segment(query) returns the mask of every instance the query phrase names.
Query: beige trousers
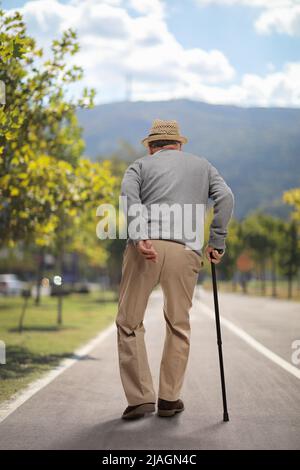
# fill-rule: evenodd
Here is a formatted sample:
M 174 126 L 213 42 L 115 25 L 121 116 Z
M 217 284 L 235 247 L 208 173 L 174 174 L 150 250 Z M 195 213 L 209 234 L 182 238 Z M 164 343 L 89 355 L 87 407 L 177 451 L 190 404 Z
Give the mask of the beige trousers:
M 156 398 L 144 340 L 145 329 L 143 325 L 144 316 L 150 294 L 155 286 L 160 283 L 164 296 L 164 316 L 166 323 L 166 335 L 160 369 L 159 391 L 158 397 L 166 400 L 173 401 L 179 398 L 189 353 L 190 337 L 189 311 L 192 305 L 193 294 L 199 272 L 203 264 L 201 256 L 191 250 L 185 249 L 184 244 L 163 240 L 152 240 L 158 255 L 158 262 L 154 263 L 145 259 L 131 243 L 127 245 L 123 255 L 122 278 L 120 286 L 118 315 L 116 321 L 118 332 L 118 345 L 120 374 L 126 397 L 129 405 L 136 405 L 148 402 L 155 402 Z

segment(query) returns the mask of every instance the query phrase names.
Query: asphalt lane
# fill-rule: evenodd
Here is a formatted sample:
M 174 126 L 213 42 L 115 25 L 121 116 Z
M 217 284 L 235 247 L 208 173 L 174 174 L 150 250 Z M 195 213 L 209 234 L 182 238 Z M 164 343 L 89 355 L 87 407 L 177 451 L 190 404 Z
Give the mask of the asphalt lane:
M 192 333 L 190 358 L 182 395 L 186 409 L 182 414 L 170 419 L 165 419 L 152 415 L 142 420 L 130 422 L 119 420 L 126 403 L 119 377 L 116 346 L 116 330 L 111 334 L 88 355 L 68 369 L 27 401 L 0 424 L 0 449 L 200 449 L 300 449 L 300 380 L 257 351 L 227 328 L 223 327 L 223 344 L 230 422 L 223 423 L 216 337 L 214 320 L 203 314 L 202 304 L 212 307 L 212 294 L 199 289 L 191 313 Z M 229 294 L 221 294 L 220 299 L 221 314 L 285 360 L 290 361 L 292 340 L 300 338 L 299 303 Z M 165 327 L 162 312 L 162 293 L 158 290 L 152 293 L 147 309 L 145 325 L 149 357 L 155 383 L 158 383 L 159 362 L 162 351 Z

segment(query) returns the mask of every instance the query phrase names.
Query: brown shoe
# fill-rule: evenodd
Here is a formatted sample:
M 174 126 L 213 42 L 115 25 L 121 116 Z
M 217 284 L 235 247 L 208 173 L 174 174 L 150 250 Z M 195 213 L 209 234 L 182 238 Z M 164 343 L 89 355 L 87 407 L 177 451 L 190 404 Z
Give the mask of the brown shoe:
M 143 403 L 145 404 L 141 404 L 133 406 L 128 406 L 123 413 L 122 418 L 123 419 L 136 419 L 144 417 L 145 414 L 155 412 L 155 403 Z
M 182 400 L 180 399 L 173 401 L 169 401 L 161 399 L 158 399 L 158 416 L 165 417 L 171 417 L 183 411 L 184 409 L 184 404 Z

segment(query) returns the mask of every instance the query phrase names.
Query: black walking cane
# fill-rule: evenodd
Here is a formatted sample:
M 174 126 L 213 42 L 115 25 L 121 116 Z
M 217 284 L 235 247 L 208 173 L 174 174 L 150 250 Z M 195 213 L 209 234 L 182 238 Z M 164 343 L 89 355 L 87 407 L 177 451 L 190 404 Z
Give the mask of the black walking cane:
M 217 286 L 216 271 L 215 264 L 211 261 L 211 268 L 213 289 L 214 303 L 216 324 L 217 340 L 219 356 L 219 360 L 221 381 L 222 392 L 223 404 L 223 421 L 228 423 L 229 417 L 227 407 L 226 388 L 225 383 L 224 366 L 223 362 L 222 343 L 221 331 L 219 311 L 218 295 Z M 221 255 L 223 252 L 223 250 L 216 249 Z

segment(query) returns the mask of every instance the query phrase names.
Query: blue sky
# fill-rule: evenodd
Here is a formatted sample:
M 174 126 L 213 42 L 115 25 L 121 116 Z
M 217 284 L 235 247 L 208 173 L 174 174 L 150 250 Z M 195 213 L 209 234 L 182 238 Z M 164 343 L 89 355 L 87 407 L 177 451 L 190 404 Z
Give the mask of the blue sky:
M 183 97 L 216 103 L 267 106 L 300 106 L 300 0 L 82 0 L 2 0 L 4 9 L 21 8 L 29 27 L 29 31 L 48 52 L 51 38 L 68 26 L 77 29 L 82 47 L 81 56 L 77 59 L 85 68 L 85 84 L 97 88 L 97 102 L 119 101 L 125 98 L 130 76 L 130 99 L 144 99 L 148 100 L 178 98 Z
M 241 74 L 246 72 L 261 73 L 267 72 L 267 64 L 272 63 L 278 68 L 288 61 L 300 60 L 300 27 L 298 37 L 281 34 L 262 35 L 256 33 L 253 25 L 259 13 L 263 9 L 236 5 L 232 6 L 220 5 L 208 5 L 204 8 L 198 8 L 193 0 L 174 1 L 178 8 L 174 9 L 168 23 L 171 30 L 185 47 L 201 47 L 207 49 L 215 48 L 223 51 Z

